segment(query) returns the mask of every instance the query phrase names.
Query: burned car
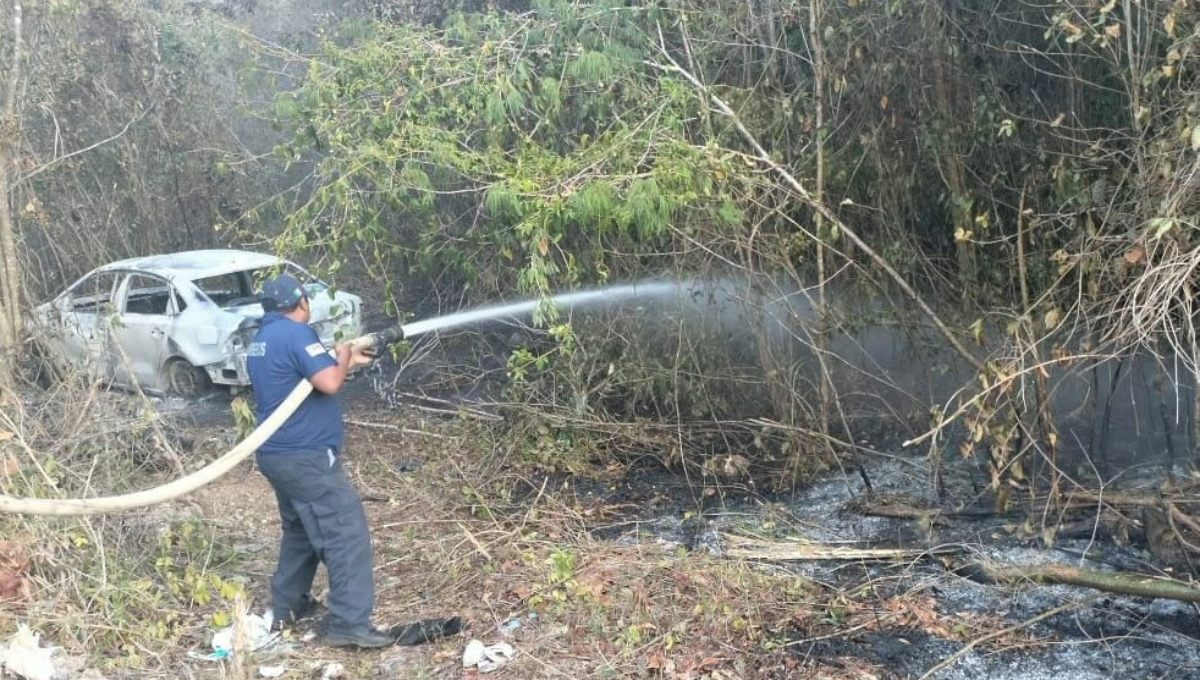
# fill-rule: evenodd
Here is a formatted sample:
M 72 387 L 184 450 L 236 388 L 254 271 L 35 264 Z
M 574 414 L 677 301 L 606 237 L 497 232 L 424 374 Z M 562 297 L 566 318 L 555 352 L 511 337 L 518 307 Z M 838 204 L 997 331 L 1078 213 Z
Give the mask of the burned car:
M 310 297 L 313 327 L 326 345 L 361 335 L 361 298 L 332 288 L 293 263 L 271 255 L 235 250 L 199 250 L 123 260 L 94 269 L 52 300 L 35 308 L 31 325 L 44 353 L 61 372 L 77 372 L 124 387 L 139 387 L 151 392 L 198 396 L 215 384 L 237 388 L 250 384 L 246 370 L 246 348 L 263 314 L 257 283 L 272 272 L 285 271 L 304 283 Z

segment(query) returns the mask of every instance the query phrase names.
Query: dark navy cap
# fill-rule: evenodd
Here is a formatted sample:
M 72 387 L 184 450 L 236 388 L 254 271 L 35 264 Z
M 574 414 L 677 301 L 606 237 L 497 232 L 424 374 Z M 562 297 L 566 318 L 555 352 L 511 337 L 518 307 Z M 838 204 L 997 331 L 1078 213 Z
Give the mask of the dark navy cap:
M 288 274 L 282 274 L 276 277 L 265 280 L 262 285 L 262 304 L 264 311 L 289 311 L 297 306 L 301 300 L 307 296 L 304 288 L 296 278 Z

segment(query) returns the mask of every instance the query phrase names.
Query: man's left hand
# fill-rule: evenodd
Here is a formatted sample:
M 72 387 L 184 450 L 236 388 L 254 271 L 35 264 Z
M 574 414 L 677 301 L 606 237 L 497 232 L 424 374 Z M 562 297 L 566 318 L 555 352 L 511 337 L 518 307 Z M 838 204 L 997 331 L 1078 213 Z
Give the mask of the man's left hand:
M 365 348 L 347 343 L 337 347 L 336 350 L 339 360 L 345 355 L 347 370 L 351 371 L 364 366 L 367 366 L 374 362 L 378 357 Z

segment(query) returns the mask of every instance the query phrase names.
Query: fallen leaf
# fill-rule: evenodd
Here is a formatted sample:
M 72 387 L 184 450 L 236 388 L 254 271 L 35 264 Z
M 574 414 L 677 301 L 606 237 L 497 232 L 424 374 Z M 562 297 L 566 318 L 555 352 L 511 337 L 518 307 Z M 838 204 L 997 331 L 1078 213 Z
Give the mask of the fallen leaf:
M 30 563 L 29 557 L 19 545 L 10 541 L 0 541 L 0 602 L 8 600 L 27 600 L 31 594 L 31 587 L 27 576 Z
M 1073 361 L 1071 354 L 1067 349 L 1061 346 L 1056 346 L 1052 351 L 1051 356 L 1061 365 L 1066 366 L 1070 366 Z
M 1044 318 L 1045 326 L 1047 330 L 1052 330 L 1058 326 L 1062 317 L 1062 310 L 1058 308 L 1054 308 L 1047 311 Z
M 746 458 L 742 456 L 734 454 L 727 457 L 724 463 L 723 470 L 726 475 L 732 477 L 745 474 L 749 469 L 750 465 L 750 461 Z

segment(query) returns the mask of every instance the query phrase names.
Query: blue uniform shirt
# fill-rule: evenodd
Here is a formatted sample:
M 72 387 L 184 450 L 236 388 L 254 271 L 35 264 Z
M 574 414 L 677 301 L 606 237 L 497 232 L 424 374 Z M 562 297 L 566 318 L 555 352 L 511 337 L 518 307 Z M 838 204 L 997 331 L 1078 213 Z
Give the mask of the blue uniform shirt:
M 315 331 L 307 325 L 273 312 L 263 316 L 261 324 L 248 349 L 247 367 L 256 401 L 256 416 L 260 424 L 277 409 L 302 379 L 308 379 L 324 368 L 337 365 L 335 360 L 324 347 Z M 340 450 L 343 446 L 344 429 L 341 405 L 336 397 L 314 390 L 291 416 L 258 450 L 264 453 L 284 453 L 333 447 Z

